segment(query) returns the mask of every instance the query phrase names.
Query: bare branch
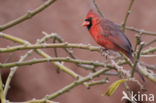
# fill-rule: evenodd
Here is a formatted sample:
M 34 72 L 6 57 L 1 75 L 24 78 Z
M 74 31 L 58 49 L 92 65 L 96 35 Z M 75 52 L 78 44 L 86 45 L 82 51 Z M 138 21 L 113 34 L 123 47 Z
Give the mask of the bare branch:
M 48 58 L 38 59 L 34 59 L 26 61 L 20 62 L 16 62 L 10 63 L 0 64 L 0 68 L 7 68 L 17 66 L 32 65 L 33 64 L 47 62 L 51 62 L 60 61 L 73 63 L 78 64 L 83 64 L 92 65 L 98 67 L 105 67 L 106 65 L 107 64 L 91 61 L 82 60 L 78 59 L 74 59 L 67 57 L 66 58 L 60 57 L 51 57 L 53 58 Z M 111 68 L 111 65 L 107 65 L 110 66 Z
M 156 32 L 152 32 L 146 31 L 142 29 L 140 29 L 140 30 L 133 27 L 126 27 L 126 29 L 131 31 L 135 32 L 146 35 L 152 36 L 156 36 Z
M 53 99 L 67 92 L 68 92 L 73 88 L 81 84 L 83 84 L 83 83 L 92 79 L 99 76 L 100 75 L 110 70 L 111 69 L 102 69 L 94 73 L 90 74 L 85 77 L 82 77 L 78 80 L 70 84 L 59 90 L 54 93 L 49 95 L 50 96 L 44 97 L 50 100 L 51 99 Z
M 106 79 L 96 81 L 86 82 L 84 84 L 89 90 L 91 86 L 94 86 L 108 83 L 109 81 L 109 79 L 108 78 L 104 78 Z
M 3 84 L 1 76 L 1 73 L 0 75 L 0 97 L 1 103 L 5 103 L 6 100 L 5 99 L 3 89 Z
M 84 49 L 92 51 L 99 51 L 100 49 L 100 47 L 88 45 L 80 44 L 76 44 L 62 43 L 54 43 L 56 44 L 53 43 L 51 44 L 36 44 L 32 45 L 34 44 L 27 45 L 23 45 L 17 46 L 6 48 L 0 48 L 0 53 L 5 52 L 12 52 L 20 50 L 25 50 L 34 49 L 38 49 L 41 48 L 39 49 L 44 48 L 73 48 Z
M 122 26 L 122 31 L 125 32 L 125 28 L 128 18 L 128 17 L 131 12 L 131 10 L 134 0 L 131 0 L 129 5 L 128 8 L 127 12 L 124 19 Z
M 19 17 L 16 19 L 12 21 L 11 21 L 8 23 L 0 26 L 0 31 L 2 31 L 14 26 L 25 21 L 26 20 L 30 19 L 31 18 L 45 9 L 56 1 L 57 0 L 47 0 L 44 4 L 37 8 L 31 11 L 29 11 L 24 15 L 20 17 Z
M 135 76 L 134 75 L 135 70 L 137 66 L 138 61 L 139 62 L 141 51 L 143 49 L 144 43 L 143 41 L 140 45 L 140 47 L 137 53 L 133 66 L 131 73 L 131 77 Z

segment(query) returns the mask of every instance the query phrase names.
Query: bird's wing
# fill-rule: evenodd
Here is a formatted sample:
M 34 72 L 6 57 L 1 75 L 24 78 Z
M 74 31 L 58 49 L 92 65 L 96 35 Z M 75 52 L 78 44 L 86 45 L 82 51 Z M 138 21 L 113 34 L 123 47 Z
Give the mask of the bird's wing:
M 106 37 L 112 42 L 116 45 L 123 49 L 129 53 L 130 52 L 132 52 L 131 45 L 130 41 L 128 39 L 125 35 L 120 29 L 121 28 L 109 20 L 105 19 L 107 20 L 102 20 L 100 23 L 100 25 L 102 29 L 103 35 Z

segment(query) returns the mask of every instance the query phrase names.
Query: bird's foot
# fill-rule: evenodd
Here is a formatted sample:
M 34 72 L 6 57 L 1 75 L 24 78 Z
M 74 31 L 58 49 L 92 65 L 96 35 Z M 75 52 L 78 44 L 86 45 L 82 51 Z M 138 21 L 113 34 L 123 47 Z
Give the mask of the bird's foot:
M 100 52 L 105 52 L 109 49 L 101 47 L 100 50 Z
M 108 50 L 108 49 L 102 47 L 100 50 L 101 54 L 101 55 L 106 57 L 107 60 L 108 58 L 108 57 L 110 54 Z

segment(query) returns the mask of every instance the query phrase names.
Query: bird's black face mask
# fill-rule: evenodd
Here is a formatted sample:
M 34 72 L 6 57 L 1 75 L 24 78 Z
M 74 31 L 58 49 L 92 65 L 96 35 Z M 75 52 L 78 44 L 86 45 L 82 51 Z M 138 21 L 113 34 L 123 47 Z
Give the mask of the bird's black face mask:
M 92 25 L 92 17 L 89 18 L 84 20 L 86 21 L 90 22 L 89 23 L 87 26 L 88 31 L 91 27 Z

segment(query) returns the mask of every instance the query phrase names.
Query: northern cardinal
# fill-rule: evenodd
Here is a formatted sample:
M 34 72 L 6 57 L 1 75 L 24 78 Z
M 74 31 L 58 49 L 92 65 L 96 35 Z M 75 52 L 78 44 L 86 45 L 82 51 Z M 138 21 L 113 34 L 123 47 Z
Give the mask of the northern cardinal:
M 123 32 L 121 31 L 119 26 L 116 25 L 116 24 L 109 20 L 98 15 L 95 11 L 91 10 L 88 13 L 86 18 L 85 19 L 85 20 L 82 25 L 86 27 L 87 27 L 87 28 L 91 35 L 97 43 L 106 49 L 115 51 L 120 52 L 122 52 L 124 54 L 134 63 L 134 61 L 135 61 L 133 56 L 132 55 L 132 51 L 133 53 L 132 47 L 130 42 Z M 136 68 L 136 69 L 138 73 L 144 82 L 144 78 L 137 65 Z

